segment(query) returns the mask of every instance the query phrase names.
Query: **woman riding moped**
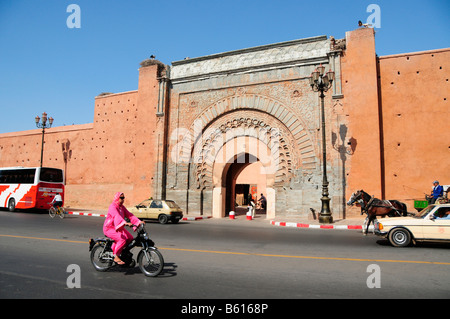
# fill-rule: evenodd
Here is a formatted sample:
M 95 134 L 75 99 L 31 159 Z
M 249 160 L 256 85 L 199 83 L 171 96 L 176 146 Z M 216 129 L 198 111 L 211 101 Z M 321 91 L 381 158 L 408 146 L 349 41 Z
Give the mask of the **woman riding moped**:
M 122 266 L 124 263 L 119 257 L 123 249 L 133 240 L 133 236 L 125 229 L 124 225 L 130 226 L 144 224 L 146 222 L 141 221 L 126 209 L 123 205 L 125 197 L 123 193 L 117 192 L 112 203 L 109 207 L 107 215 L 103 227 L 103 231 L 106 236 L 114 240 L 114 244 L 112 246 L 114 257 L 114 262 Z M 130 222 L 125 221 L 126 217 Z

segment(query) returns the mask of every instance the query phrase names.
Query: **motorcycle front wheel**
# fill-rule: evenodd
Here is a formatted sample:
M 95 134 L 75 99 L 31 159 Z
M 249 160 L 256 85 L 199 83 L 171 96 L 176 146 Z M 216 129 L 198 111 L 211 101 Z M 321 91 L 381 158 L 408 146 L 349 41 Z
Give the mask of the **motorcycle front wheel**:
M 112 266 L 113 262 L 112 251 L 104 251 L 104 244 L 98 243 L 92 248 L 90 257 L 91 261 L 91 262 L 96 270 L 102 272 L 106 271 Z
M 162 255 L 159 251 L 155 249 L 150 249 L 146 250 L 142 249 L 138 254 L 137 261 L 139 265 L 140 270 L 147 276 L 151 277 L 155 277 L 159 275 L 162 271 L 164 267 L 164 260 Z

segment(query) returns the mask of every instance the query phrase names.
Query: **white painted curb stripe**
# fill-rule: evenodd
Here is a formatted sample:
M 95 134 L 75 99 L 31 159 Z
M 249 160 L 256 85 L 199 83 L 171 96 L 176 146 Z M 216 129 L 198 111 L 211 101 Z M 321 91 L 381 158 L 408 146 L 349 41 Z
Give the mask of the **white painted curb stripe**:
M 186 217 L 182 218 L 182 220 L 189 221 L 193 221 L 197 220 L 208 219 L 212 217 L 210 216 L 202 216 L 198 217 Z
M 106 215 L 104 214 L 87 213 L 73 212 L 67 212 L 67 214 L 74 215 L 86 216 L 101 217 L 106 217 Z M 189 221 L 193 221 L 198 220 L 211 218 L 211 216 L 201 216 L 199 217 L 186 217 L 182 218 L 182 220 Z
M 323 225 L 316 225 L 299 223 L 291 222 L 281 222 L 273 221 L 273 219 L 270 223 L 275 226 L 291 227 L 298 228 L 302 228 L 323 229 L 334 229 L 349 230 L 353 230 L 357 229 L 362 230 L 362 225 L 331 225 L 327 224 Z M 372 225 L 368 227 L 370 231 L 373 231 L 373 227 Z
M 87 216 L 102 217 L 106 217 L 106 215 L 102 214 L 87 213 L 71 212 L 67 212 L 67 214 L 76 215 Z

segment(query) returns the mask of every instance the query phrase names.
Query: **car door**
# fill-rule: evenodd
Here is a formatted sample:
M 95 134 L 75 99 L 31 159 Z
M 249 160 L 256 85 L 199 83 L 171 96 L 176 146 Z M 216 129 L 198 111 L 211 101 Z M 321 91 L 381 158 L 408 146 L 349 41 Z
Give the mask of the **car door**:
M 149 209 L 150 201 L 147 200 L 138 205 L 138 209 L 139 213 L 138 216 L 140 218 L 150 218 L 149 215 Z
M 149 218 L 157 219 L 159 215 L 161 212 L 162 208 L 162 204 L 161 200 L 153 200 L 151 204 L 149 209 L 149 213 L 150 217 Z
M 450 211 L 450 207 L 439 207 L 433 212 L 429 214 L 433 214 L 429 216 L 422 221 L 424 222 L 423 226 L 424 238 L 427 239 L 446 240 L 450 240 L 450 218 L 440 218 L 440 216 L 445 216 Z

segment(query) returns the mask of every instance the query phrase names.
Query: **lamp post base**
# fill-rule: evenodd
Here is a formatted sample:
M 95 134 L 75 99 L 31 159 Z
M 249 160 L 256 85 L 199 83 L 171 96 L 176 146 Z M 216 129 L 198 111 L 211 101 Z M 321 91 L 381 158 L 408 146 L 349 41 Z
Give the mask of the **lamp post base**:
M 326 215 L 320 214 L 319 217 L 319 223 L 325 224 L 329 224 L 333 223 L 333 217 L 330 215 Z
M 319 223 L 328 224 L 333 223 L 333 219 L 332 214 L 330 208 L 330 198 L 329 198 L 326 196 L 325 196 L 321 198 L 322 204 L 321 212 L 319 214 Z

